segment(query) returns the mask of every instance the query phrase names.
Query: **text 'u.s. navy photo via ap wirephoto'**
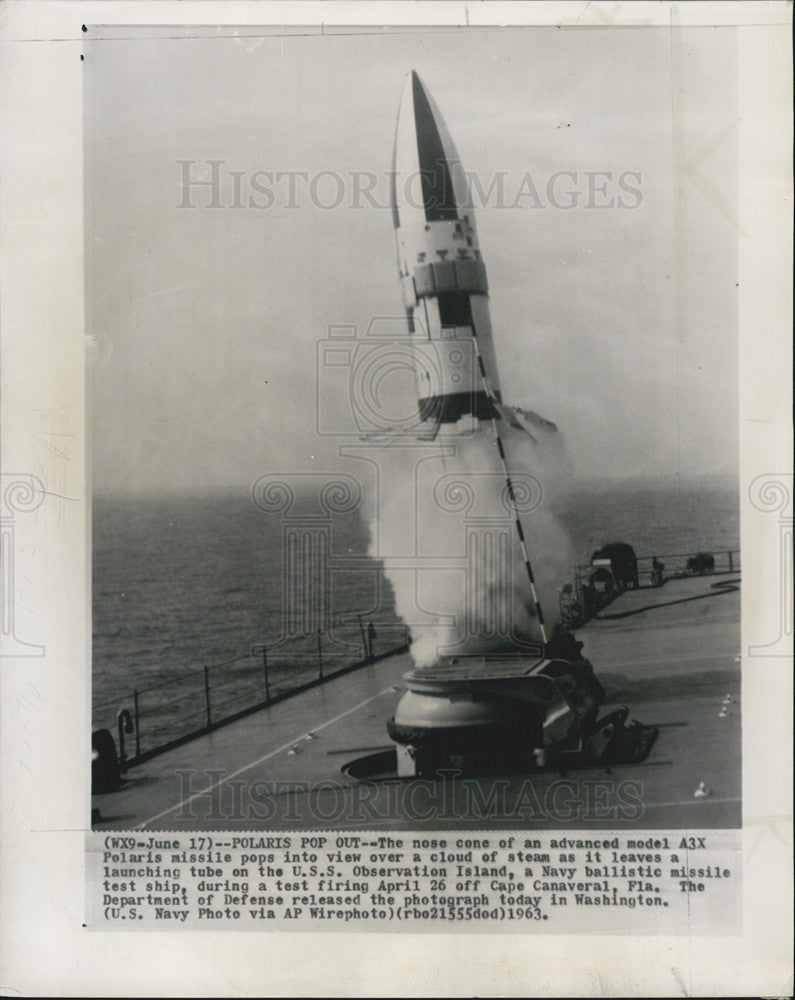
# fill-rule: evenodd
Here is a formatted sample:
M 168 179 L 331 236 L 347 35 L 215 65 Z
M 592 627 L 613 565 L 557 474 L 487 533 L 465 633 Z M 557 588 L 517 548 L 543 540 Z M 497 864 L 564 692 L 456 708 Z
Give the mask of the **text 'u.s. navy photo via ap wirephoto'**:
M 754 228 L 744 203 L 749 151 L 742 134 L 748 78 L 743 29 L 729 17 L 691 23 L 672 5 L 632 4 L 633 17 L 538 24 L 360 24 L 334 4 L 339 24 L 242 16 L 238 24 L 124 23 L 86 17 L 80 28 L 84 300 L 86 664 L 85 788 L 83 935 L 112 943 L 164 931 L 322 932 L 418 935 L 432 947 L 439 934 L 521 935 L 552 946 L 562 934 L 705 943 L 742 940 L 758 904 L 760 860 L 790 841 L 788 813 L 775 814 L 748 775 L 770 716 L 771 777 L 784 781 L 786 661 L 792 640 L 792 477 L 761 448 L 748 460 L 743 425 L 765 397 L 746 388 L 744 246 Z M 28 471 L 3 480 L 4 545 L 14 552 L 3 609 L 12 656 L 46 659 L 51 649 L 14 602 L 14 581 L 32 573 L 20 544 L 29 517 L 58 532 L 78 491 L 65 442 L 50 433 Z M 669 961 L 657 987 L 688 994 L 741 982 L 727 966 L 710 978 Z M 770 535 L 764 561 L 748 542 L 750 523 Z M 770 592 L 747 603 L 761 569 Z

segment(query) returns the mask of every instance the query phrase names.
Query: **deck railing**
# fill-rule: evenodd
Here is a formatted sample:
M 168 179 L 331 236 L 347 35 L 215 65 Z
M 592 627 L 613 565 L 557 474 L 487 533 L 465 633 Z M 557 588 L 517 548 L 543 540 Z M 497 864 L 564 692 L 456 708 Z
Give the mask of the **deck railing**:
M 639 588 L 661 586 L 665 580 L 739 572 L 741 568 L 740 549 L 726 550 L 704 551 L 696 553 L 665 553 L 637 557 L 638 583 Z M 598 568 L 589 564 L 574 567 L 572 571 L 573 580 L 559 589 L 560 620 L 562 624 L 570 628 L 577 627 L 585 623 L 626 589 L 618 580 L 593 580 Z
M 125 769 L 299 692 L 408 649 L 408 629 L 401 625 L 377 625 L 360 622 L 293 636 L 272 646 L 254 644 L 247 654 L 221 662 L 195 668 L 158 683 L 138 688 L 93 707 L 94 729 L 105 728 L 111 731 L 117 744 L 119 763 Z
M 372 625 L 361 621 L 293 636 L 274 645 L 252 645 L 248 653 L 222 662 L 198 667 L 153 685 L 138 688 L 93 707 L 94 729 L 110 729 L 116 742 L 119 762 L 123 770 L 304 690 L 408 649 L 409 633 L 405 625 Z M 666 579 L 737 572 L 741 569 L 739 550 L 638 556 L 639 587 L 660 586 Z M 580 566 L 573 569 L 573 582 L 560 589 L 560 618 L 563 625 L 575 628 L 594 616 L 621 593 L 623 588 L 606 585 L 602 590 L 592 585 L 593 566 Z

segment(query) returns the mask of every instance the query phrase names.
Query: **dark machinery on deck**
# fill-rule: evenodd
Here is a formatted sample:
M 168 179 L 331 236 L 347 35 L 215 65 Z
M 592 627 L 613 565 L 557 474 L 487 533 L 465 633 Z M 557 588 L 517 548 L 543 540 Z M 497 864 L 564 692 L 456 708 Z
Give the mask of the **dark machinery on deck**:
M 442 658 L 431 667 L 416 669 L 404 676 L 408 689 L 386 727 L 397 748 L 398 776 L 435 776 L 440 770 L 453 767 L 465 772 L 503 772 L 543 767 L 567 759 L 570 763 L 601 764 L 639 762 L 648 755 L 658 730 L 637 723 L 627 726 L 628 709 L 614 708 L 599 716 L 606 694 L 589 661 L 580 655 L 581 644 L 568 634 L 566 640 L 550 643 L 545 652 L 552 653 L 556 644 L 570 656 L 548 655 L 538 658 L 496 654 Z
M 619 589 L 635 588 L 639 587 L 638 566 L 638 561 L 632 546 L 627 543 L 618 541 L 607 544 L 593 553 L 591 561 L 592 565 L 599 567 L 607 566 Z

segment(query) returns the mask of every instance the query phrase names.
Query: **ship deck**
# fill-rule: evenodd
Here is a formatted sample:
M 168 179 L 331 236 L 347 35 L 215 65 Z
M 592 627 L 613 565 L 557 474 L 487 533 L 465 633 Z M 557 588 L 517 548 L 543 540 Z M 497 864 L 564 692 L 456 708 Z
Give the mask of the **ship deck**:
M 620 766 L 551 766 L 539 771 L 470 776 L 451 773 L 442 779 L 399 779 L 377 763 L 392 748 L 385 727 L 405 689 L 403 675 L 414 666 L 408 654 L 389 658 L 292 697 L 130 769 L 120 790 L 93 797 L 96 830 L 224 830 L 351 829 L 366 830 L 499 828 L 503 829 L 732 828 L 741 826 L 740 574 L 736 574 L 668 580 L 662 588 L 627 591 L 576 633 L 607 691 L 607 705 L 627 705 L 632 719 L 660 728 L 658 737 L 646 762 Z M 370 755 L 374 759 L 371 777 L 360 781 L 343 771 L 343 766 Z M 709 794 L 695 796 L 699 786 Z

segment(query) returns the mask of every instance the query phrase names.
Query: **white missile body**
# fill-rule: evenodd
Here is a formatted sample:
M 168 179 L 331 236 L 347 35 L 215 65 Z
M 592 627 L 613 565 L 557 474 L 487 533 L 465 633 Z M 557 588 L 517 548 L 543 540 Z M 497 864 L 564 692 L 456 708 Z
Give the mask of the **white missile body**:
M 410 335 L 415 340 L 415 369 L 422 434 L 434 437 L 443 424 L 449 433 L 472 433 L 481 421 L 499 417 L 501 400 L 490 320 L 486 271 L 480 252 L 469 184 L 451 137 L 434 102 L 416 72 L 409 73 L 401 100 L 394 145 L 391 202 L 397 245 L 398 267 Z
M 446 434 L 471 434 L 478 430 L 481 421 L 502 420 L 535 438 L 535 432 L 556 432 L 555 425 L 529 410 L 503 406 L 490 320 L 486 270 L 479 245 L 469 182 L 455 147 L 437 106 L 414 70 L 406 80 L 399 111 L 393 151 L 390 198 L 397 245 L 398 268 L 409 333 L 412 340 L 420 423 L 418 437 L 434 439 L 442 428 Z

